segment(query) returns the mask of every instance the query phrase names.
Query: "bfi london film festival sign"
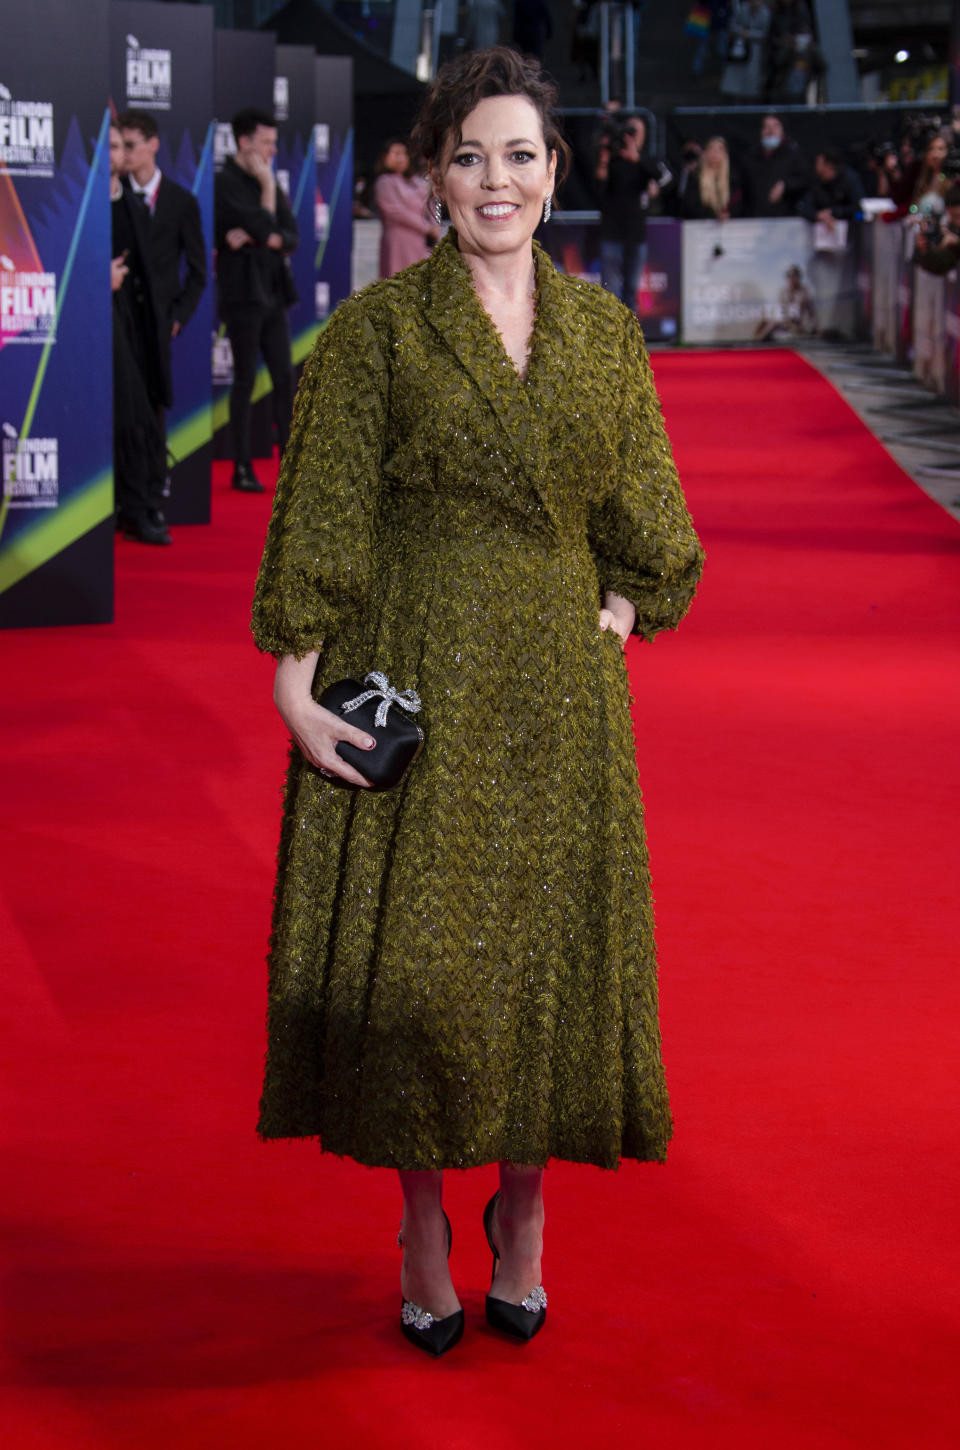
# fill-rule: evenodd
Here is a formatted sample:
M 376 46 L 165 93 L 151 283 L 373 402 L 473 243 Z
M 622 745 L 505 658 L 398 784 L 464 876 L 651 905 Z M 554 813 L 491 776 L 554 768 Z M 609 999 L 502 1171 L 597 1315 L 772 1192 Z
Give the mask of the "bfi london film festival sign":
M 10 89 L 0 81 L 0 164 L 11 176 L 34 176 L 52 178 L 54 174 L 55 157 L 54 146 L 54 107 L 51 101 L 23 100 L 15 99 Z
M 3 493 L 8 509 L 56 508 L 59 501 L 59 443 L 56 437 L 39 438 L 21 437 L 10 422 L 4 422 L 0 431 L 0 461 L 2 465 Z
M 0 253 L 0 346 L 11 344 L 43 344 L 56 341 L 57 282 L 56 275 L 51 272 L 18 270 L 9 256 Z
M 126 38 L 126 94 L 127 102 L 139 108 L 154 110 L 170 110 L 172 105 L 172 52 L 167 49 L 143 47 L 134 35 L 128 34 Z

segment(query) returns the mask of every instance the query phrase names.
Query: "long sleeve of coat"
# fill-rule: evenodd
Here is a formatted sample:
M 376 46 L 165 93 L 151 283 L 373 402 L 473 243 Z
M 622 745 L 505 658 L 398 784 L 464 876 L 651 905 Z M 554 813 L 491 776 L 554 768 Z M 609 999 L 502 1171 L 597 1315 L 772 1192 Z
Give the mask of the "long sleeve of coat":
M 347 305 L 334 314 L 317 344 L 299 387 L 290 441 L 284 457 L 265 548 L 256 583 L 252 622 L 257 647 L 278 657 L 290 654 L 303 657 L 338 632 L 345 620 L 362 614 L 372 574 L 374 535 L 386 425 L 388 382 L 386 365 L 372 326 L 359 308 Z
M 640 329 L 635 318 L 627 314 L 621 346 L 620 479 L 609 496 L 591 509 L 587 531 L 603 595 L 610 590 L 630 600 L 637 610 L 634 631 L 649 640 L 662 629 L 676 627 L 690 606 L 702 568 L 703 554 L 684 501 Z

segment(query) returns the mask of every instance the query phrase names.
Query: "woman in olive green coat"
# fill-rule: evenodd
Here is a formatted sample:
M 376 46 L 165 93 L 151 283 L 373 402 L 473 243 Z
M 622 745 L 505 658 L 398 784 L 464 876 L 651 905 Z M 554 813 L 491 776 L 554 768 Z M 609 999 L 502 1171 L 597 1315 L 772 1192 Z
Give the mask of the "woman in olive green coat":
M 542 1167 L 551 1156 L 614 1168 L 622 1157 L 662 1161 L 672 1126 L 661 1062 L 649 879 L 622 644 L 632 629 L 646 639 L 678 623 L 693 596 L 702 557 L 680 490 L 636 318 L 601 288 L 559 275 L 531 238 L 552 188 L 560 141 L 540 74 L 510 50 L 463 56 L 433 83 L 419 131 L 434 190 L 456 224 L 431 258 L 345 302 L 332 317 L 305 371 L 255 593 L 256 643 L 279 658 L 275 700 L 293 736 L 271 942 L 268 1057 L 259 1128 L 264 1137 L 317 1137 L 325 1150 L 400 1170 L 404 1194 L 403 1332 L 435 1354 L 457 1342 L 464 1320 L 446 1265 L 449 1232 L 440 1202 L 442 1170 L 499 1162 L 502 1190 L 484 1215 L 497 1270 L 489 1322 L 526 1339 L 542 1325 L 546 1301 L 539 1283 Z M 426 746 L 398 788 L 382 794 L 341 788 L 364 781 L 334 750 L 339 739 L 363 746 L 365 734 L 315 703 L 327 684 L 376 669 L 421 697 Z

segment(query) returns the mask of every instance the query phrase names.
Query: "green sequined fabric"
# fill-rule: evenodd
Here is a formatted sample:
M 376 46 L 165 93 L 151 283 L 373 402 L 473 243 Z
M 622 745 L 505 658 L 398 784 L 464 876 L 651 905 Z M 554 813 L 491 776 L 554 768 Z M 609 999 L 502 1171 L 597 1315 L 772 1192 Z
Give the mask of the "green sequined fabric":
M 472 1166 L 500 1160 L 542 1165 L 551 1157 L 613 1167 L 623 1158 L 663 1160 L 672 1127 L 660 1051 L 651 897 L 625 667 L 617 638 L 597 628 L 603 591 L 614 590 L 637 604 L 637 629 L 646 639 L 679 623 L 695 591 L 703 556 L 686 511 L 636 319 L 599 287 L 561 276 L 537 247 L 537 313 L 526 381 L 520 379 L 474 290 L 451 234 L 428 260 L 347 300 L 331 318 L 304 373 L 256 589 L 252 624 L 259 647 L 278 656 L 322 649 L 313 690 L 375 667 L 421 696 L 426 745 L 399 789 L 377 795 L 334 788 L 291 748 L 270 951 L 267 1064 L 258 1131 L 266 1138 L 317 1136 L 325 1149 L 368 1164 L 410 1169 Z

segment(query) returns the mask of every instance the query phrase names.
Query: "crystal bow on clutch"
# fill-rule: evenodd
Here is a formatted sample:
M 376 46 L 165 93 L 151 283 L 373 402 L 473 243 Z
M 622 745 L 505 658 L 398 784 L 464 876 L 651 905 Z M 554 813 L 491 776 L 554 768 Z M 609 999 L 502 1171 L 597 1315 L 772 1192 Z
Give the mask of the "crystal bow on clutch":
M 370 789 L 378 791 L 390 789 L 398 783 L 423 746 L 425 733 L 411 716 L 421 709 L 421 701 L 414 690 L 397 691 L 381 671 L 370 671 L 362 684 L 353 679 L 344 679 L 326 687 L 318 698 L 321 706 L 348 719 L 349 723 L 370 734 L 377 741 L 374 751 L 363 750 L 342 740 L 336 746 L 337 754 L 370 782 Z M 347 787 L 350 783 L 339 778 L 333 782 Z

